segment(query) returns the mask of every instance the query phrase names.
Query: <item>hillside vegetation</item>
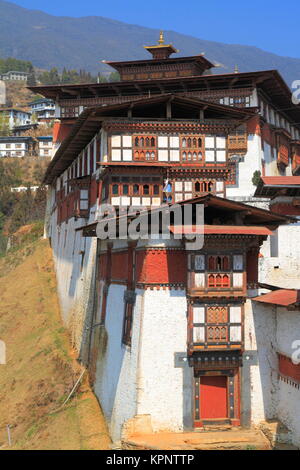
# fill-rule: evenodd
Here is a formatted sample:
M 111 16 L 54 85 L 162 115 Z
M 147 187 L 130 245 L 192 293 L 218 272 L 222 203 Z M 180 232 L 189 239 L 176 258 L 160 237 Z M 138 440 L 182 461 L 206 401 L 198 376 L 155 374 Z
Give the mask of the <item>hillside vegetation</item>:
M 99 405 L 88 384 L 87 377 L 83 376 L 82 382 L 69 401 L 62 407 L 82 371 L 75 358 L 75 352 L 71 349 L 68 335 L 61 322 L 56 292 L 56 284 L 51 252 L 47 241 L 40 239 L 42 228 L 41 223 L 23 227 L 15 234 L 15 247 L 4 258 L 0 259 L 0 289 L 1 293 L 0 314 L 0 339 L 6 342 L 7 356 L 6 365 L 0 365 L 0 449 L 5 450 L 71 449 L 80 450 L 108 449 L 110 443 L 105 424 Z M 7 425 L 11 427 L 12 448 L 8 446 Z
M 42 185 L 42 178 L 49 160 L 44 158 L 43 159 L 26 157 L 27 158 L 0 158 L 0 257 L 4 254 L 6 249 L 8 238 L 23 225 L 40 220 L 44 219 L 46 200 L 46 187 Z M 22 186 L 27 187 L 27 190 L 19 193 L 10 191 L 12 187 L 17 187 Z M 39 186 L 38 190 L 34 191 L 30 189 L 33 186 Z

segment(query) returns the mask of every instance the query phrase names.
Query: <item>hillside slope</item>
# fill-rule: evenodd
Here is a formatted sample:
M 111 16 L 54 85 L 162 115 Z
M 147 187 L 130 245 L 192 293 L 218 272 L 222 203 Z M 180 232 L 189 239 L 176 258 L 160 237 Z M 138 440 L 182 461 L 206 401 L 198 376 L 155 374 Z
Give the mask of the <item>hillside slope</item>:
M 81 373 L 81 370 L 70 347 L 68 336 L 61 323 L 56 292 L 55 276 L 53 270 L 51 251 L 46 240 L 31 241 L 31 226 L 21 228 L 16 235 L 23 245 L 0 260 L 0 290 L 1 294 L 0 313 L 0 339 L 6 342 L 7 354 L 7 365 L 0 365 L 0 449 L 8 449 L 6 427 L 8 423 L 11 427 L 12 441 L 12 449 L 36 450 L 41 449 L 68 449 L 83 450 L 107 449 L 110 442 L 100 407 L 85 378 L 79 389 L 67 404 L 60 409 L 61 405 L 69 394 Z
M 150 28 L 125 23 L 102 17 L 84 17 L 80 18 L 64 17 L 56 17 L 37 10 L 29 10 L 14 4 L 0 0 L 0 57 L 7 57 L 11 56 L 20 59 L 29 60 L 37 67 L 48 69 L 52 67 L 83 69 L 96 73 L 105 69 L 110 72 L 112 69 L 100 63 L 101 59 L 114 60 L 129 60 L 146 58 L 150 55 L 143 49 L 143 45 L 156 43 L 158 36 L 158 31 Z M 255 47 L 235 44 L 226 44 L 200 39 L 170 31 L 166 31 L 166 39 L 174 44 L 180 51 L 180 55 L 190 55 L 204 52 L 209 59 L 218 63 L 224 64 L 224 68 L 218 68 L 215 73 L 232 72 L 237 63 L 241 72 L 270 69 L 278 69 L 290 85 L 292 81 L 300 77 L 300 59 L 283 57 L 267 52 Z

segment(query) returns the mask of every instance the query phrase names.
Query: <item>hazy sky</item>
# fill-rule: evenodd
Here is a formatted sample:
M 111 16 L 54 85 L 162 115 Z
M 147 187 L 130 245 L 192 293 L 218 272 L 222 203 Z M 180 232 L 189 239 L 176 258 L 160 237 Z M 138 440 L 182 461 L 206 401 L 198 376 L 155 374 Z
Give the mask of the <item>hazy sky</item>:
M 15 0 L 13 2 L 26 8 L 42 10 L 53 15 L 64 16 L 102 16 L 134 24 L 155 28 L 175 31 L 204 39 L 237 44 L 254 45 L 268 51 L 291 57 L 300 57 L 299 25 L 300 21 L 300 0 L 273 1 L 267 0 L 252 0 L 248 2 L 244 0 L 134 0 L 86 0 L 82 1 L 60 0 Z

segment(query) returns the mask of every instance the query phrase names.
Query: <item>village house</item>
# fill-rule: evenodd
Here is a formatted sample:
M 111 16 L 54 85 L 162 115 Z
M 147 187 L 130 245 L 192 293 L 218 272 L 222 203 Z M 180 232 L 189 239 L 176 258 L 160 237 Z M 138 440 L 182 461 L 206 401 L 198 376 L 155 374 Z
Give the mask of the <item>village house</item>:
M 41 157 L 51 157 L 52 155 L 52 150 L 53 146 L 52 143 L 53 139 L 52 136 L 40 136 L 36 138 L 38 142 L 38 156 Z
M 11 129 L 12 129 L 16 126 L 18 126 L 27 125 L 31 123 L 31 113 L 20 109 L 10 108 L 0 108 L 0 115 L 4 115 L 8 121 L 9 127 Z
M 0 137 L 0 157 L 20 157 L 31 156 L 35 154 L 35 140 L 31 137 L 25 136 L 19 137 L 10 136 L 6 137 Z
M 44 178 L 49 190 L 46 220 L 46 233 L 53 249 L 61 310 L 82 362 L 88 367 L 92 383 L 105 415 L 114 441 L 126 438 L 133 430 L 182 432 L 220 425 L 250 427 L 268 420 L 278 420 L 288 427 L 290 441 L 300 447 L 300 366 L 295 359 L 295 342 L 300 339 L 300 315 L 299 298 L 300 238 L 299 217 L 300 107 L 292 104 L 291 92 L 277 71 L 212 74 L 214 64 L 202 55 L 172 58 L 177 49 L 165 43 L 162 34 L 157 45 L 146 47 L 152 57 L 146 60 L 107 63 L 120 73 L 121 82 L 30 87 L 34 92 L 56 101 L 57 117 L 53 131 L 54 154 Z M 141 206 L 143 218 L 149 220 L 154 212 L 177 205 L 182 212 L 188 204 L 193 217 L 188 224 L 171 218 L 168 228 L 171 235 L 167 239 L 161 222 L 157 223 L 156 232 L 141 239 L 99 239 L 98 220 L 104 203 L 117 209 L 112 218 L 119 233 L 128 206 Z M 204 237 L 203 246 L 193 247 L 189 237 L 198 230 Z M 197 224 L 197 205 L 203 207 L 203 224 Z
M 23 81 L 27 82 L 30 73 L 19 71 L 8 71 L 8 72 L 1 74 L 0 75 L 0 80 L 11 81 Z
M 30 108 L 33 116 L 34 115 L 35 115 L 38 122 L 48 122 L 54 119 L 55 117 L 55 104 L 53 100 L 40 98 L 42 99 L 39 99 L 29 103 Z

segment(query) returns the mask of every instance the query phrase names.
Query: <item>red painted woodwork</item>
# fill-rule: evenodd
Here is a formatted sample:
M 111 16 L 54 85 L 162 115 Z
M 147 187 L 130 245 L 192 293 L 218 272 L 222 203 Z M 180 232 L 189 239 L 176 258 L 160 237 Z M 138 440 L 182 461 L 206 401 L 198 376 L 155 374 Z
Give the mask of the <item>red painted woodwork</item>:
M 137 252 L 137 282 L 157 284 L 176 283 L 181 283 L 185 284 L 187 275 L 186 254 L 184 251 L 168 250 L 148 250 L 141 252 Z
M 93 174 L 95 170 L 94 165 L 94 142 L 93 140 L 89 147 L 90 149 L 90 174 Z
M 107 255 L 106 253 L 102 253 L 99 257 L 98 272 L 98 279 L 100 280 L 104 280 L 106 279 L 107 269 Z
M 300 364 L 296 365 L 292 361 L 289 357 L 279 354 L 278 353 L 279 369 L 280 374 L 284 375 L 284 376 L 294 380 L 299 383 L 300 383 Z
M 209 274 L 208 277 L 208 287 L 211 288 L 230 288 L 230 276 L 227 274 Z
M 247 121 L 247 133 L 250 134 L 255 134 L 260 135 L 261 133 L 260 120 L 259 116 L 254 116 L 254 117 Z
M 90 200 L 90 206 L 92 206 L 96 203 L 98 195 L 98 183 L 95 178 L 93 178 L 91 179 L 90 190 L 90 194 L 89 192 Z
M 112 280 L 118 280 L 127 281 L 128 273 L 128 253 L 127 251 L 125 252 L 119 252 L 115 253 L 113 252 L 111 256 L 111 276 Z
M 78 215 L 79 211 L 79 203 L 80 191 L 76 190 L 72 192 L 65 196 L 65 192 L 64 189 L 57 193 L 57 206 L 58 204 L 57 213 L 57 224 L 60 224 L 65 221 L 74 216 Z
M 258 281 L 258 264 L 259 252 L 259 248 L 255 248 L 250 250 L 247 252 L 247 284 L 256 284 Z
M 221 419 L 227 418 L 228 414 L 227 397 L 227 376 L 202 376 L 200 380 L 200 414 L 201 420 L 210 419 Z
M 65 139 L 67 138 L 69 134 L 72 127 L 72 125 L 70 125 L 60 122 L 54 122 L 53 129 L 53 143 L 60 142 L 60 143 Z
M 271 128 L 269 124 L 267 123 L 265 123 L 262 128 L 262 137 L 264 141 L 268 143 L 271 147 L 275 146 L 275 138 Z
M 276 203 L 278 204 L 273 204 L 271 209 L 272 211 L 282 215 L 286 215 L 299 216 L 300 214 L 300 207 L 292 204 L 293 203 Z

